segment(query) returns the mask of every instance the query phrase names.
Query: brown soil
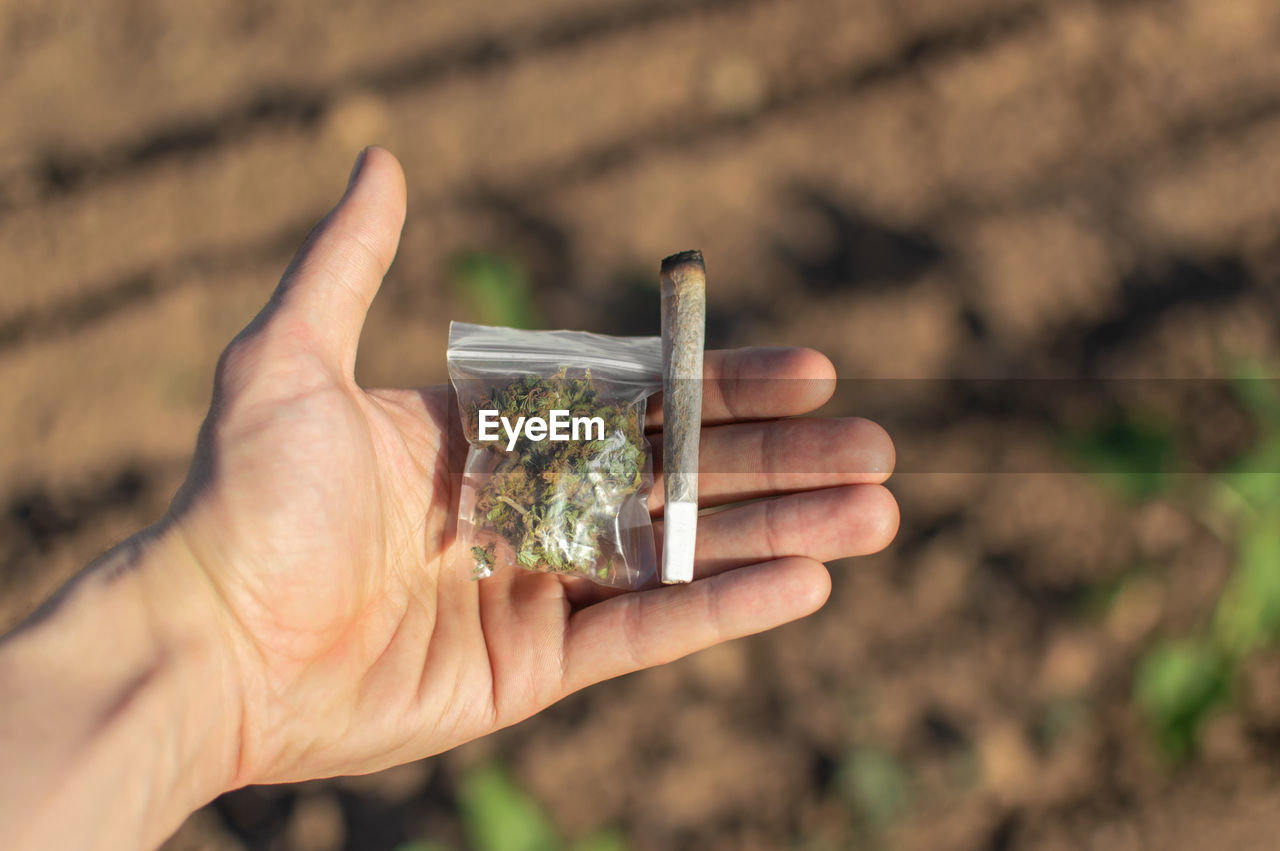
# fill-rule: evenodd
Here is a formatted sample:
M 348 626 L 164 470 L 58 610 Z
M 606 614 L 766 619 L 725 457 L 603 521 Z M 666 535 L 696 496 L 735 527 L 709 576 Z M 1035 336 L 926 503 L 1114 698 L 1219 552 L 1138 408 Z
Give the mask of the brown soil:
M 220 349 L 260 306 L 303 234 L 337 196 L 358 148 L 378 141 L 404 161 L 411 205 L 399 256 L 372 314 L 358 373 L 365 384 L 409 385 L 442 380 L 445 325 L 471 309 L 444 285 L 444 260 L 461 248 L 503 250 L 529 268 L 537 311 L 552 324 L 621 334 L 653 331 L 655 261 L 675 249 L 701 247 L 712 271 L 711 332 L 716 344 L 801 343 L 825 350 L 848 378 L 1213 377 L 1233 355 L 1280 362 L 1280 7 L 1272 0 L 911 0 L 581 0 L 397 3 L 118 0 L 110 4 L 0 0 L 0 338 L 0 627 L 12 625 L 101 549 L 158 516 L 183 475 Z M 1052 446 L 1028 412 L 964 407 L 940 416 L 904 382 L 887 403 L 906 472 L 892 486 L 902 505 L 903 532 L 886 554 L 832 566 L 836 591 L 824 611 L 802 623 L 584 692 L 521 726 L 450 754 L 380 775 L 236 793 L 195 815 L 171 844 L 176 848 L 388 848 L 419 835 L 464 846 L 453 797 L 465 766 L 496 754 L 572 838 L 617 824 L 633 848 L 1266 848 L 1280 832 L 1280 662 L 1260 657 L 1244 671 L 1251 697 L 1208 725 L 1202 756 L 1177 771 L 1161 764 L 1129 699 L 1133 662 L 1147 637 L 1203 623 L 1229 566 L 1231 549 L 1195 510 L 1197 495 L 1127 504 L 1082 475 L 1050 474 Z M 847 755 L 869 747 L 893 754 L 910 776 L 908 809 L 878 828 L 848 800 Z M 1147 571 L 1100 617 L 1079 603 L 1138 566 Z M 1008 450 L 1000 466 L 971 453 L 994 440 Z M 843 409 L 871 413 L 874 406 L 846 387 Z

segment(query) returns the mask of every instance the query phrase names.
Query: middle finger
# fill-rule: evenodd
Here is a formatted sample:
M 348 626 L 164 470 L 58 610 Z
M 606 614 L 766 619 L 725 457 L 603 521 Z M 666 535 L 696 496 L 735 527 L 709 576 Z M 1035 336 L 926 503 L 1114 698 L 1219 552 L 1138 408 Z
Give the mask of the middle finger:
M 705 427 L 701 434 L 699 458 L 699 503 L 703 508 L 776 494 L 854 484 L 878 484 L 888 479 L 896 459 L 891 439 L 881 427 L 863 418 L 817 418 L 776 420 Z M 647 505 L 656 517 L 663 511 L 662 455 L 660 435 L 651 437 L 654 451 L 655 480 Z

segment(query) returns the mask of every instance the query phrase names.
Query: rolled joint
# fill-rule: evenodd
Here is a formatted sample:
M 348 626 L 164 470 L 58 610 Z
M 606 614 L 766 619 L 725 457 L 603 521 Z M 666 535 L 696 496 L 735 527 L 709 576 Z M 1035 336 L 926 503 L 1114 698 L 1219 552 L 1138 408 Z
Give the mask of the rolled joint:
M 662 260 L 660 274 L 662 297 L 662 332 L 664 363 L 664 415 L 663 438 L 666 508 L 664 516 L 664 545 L 661 576 L 664 583 L 692 582 L 697 520 L 698 479 L 698 454 L 701 418 L 703 359 L 705 327 L 705 267 L 701 251 L 692 250 L 673 254 Z

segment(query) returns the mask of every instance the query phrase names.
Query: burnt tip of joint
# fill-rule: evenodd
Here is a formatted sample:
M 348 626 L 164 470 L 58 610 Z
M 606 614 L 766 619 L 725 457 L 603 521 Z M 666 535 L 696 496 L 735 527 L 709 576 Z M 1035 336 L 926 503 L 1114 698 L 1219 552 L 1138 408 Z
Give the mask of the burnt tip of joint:
M 661 271 L 665 273 L 672 271 L 678 267 L 687 264 L 693 264 L 705 268 L 702 252 L 698 250 L 688 250 L 673 254 L 665 258 L 661 262 Z

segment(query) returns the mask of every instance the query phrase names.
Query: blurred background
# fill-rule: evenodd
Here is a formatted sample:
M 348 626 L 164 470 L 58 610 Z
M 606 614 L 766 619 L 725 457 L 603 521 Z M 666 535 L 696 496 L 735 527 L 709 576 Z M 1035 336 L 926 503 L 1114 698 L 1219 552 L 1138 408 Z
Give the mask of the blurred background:
M 161 515 L 185 470 L 221 348 L 261 306 L 304 234 L 340 195 L 356 152 L 376 141 L 401 157 L 409 182 L 409 214 L 398 258 L 370 315 L 357 373 L 367 386 L 441 382 L 448 319 L 629 334 L 657 332 L 657 260 L 678 249 L 702 248 L 710 270 L 710 336 L 715 345 L 804 344 L 825 350 L 849 380 L 832 410 L 886 417 L 901 450 L 902 534 L 886 553 L 833 566 L 834 597 L 809 620 L 592 689 L 505 733 L 380 775 L 233 792 L 190 818 L 169 849 L 612 851 L 619 849 L 1275 848 L 1280 813 L 1280 397 L 1269 378 L 1280 365 L 1280 6 L 1272 0 L 512 0 L 430 2 L 0 0 L 0 628 L 10 627 L 95 554 Z M 1018 389 L 1054 379 L 1143 379 L 1078 410 Z

